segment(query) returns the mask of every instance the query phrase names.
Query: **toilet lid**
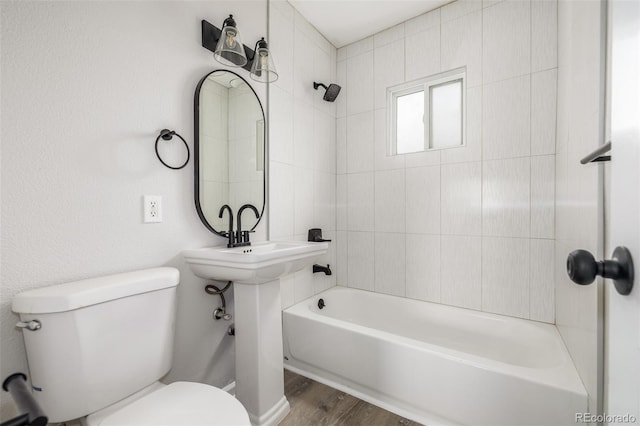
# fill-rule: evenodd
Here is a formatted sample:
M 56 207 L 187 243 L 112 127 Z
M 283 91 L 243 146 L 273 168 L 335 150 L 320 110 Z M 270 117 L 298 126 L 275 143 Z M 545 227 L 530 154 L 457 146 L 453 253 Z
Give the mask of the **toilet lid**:
M 249 426 L 250 422 L 248 414 L 240 402 L 231 395 L 220 389 L 204 384 L 188 382 L 174 382 L 137 400 L 101 420 L 99 424 L 103 426 L 145 425 L 152 426 L 174 425 L 179 426 L 201 425 L 240 426 Z

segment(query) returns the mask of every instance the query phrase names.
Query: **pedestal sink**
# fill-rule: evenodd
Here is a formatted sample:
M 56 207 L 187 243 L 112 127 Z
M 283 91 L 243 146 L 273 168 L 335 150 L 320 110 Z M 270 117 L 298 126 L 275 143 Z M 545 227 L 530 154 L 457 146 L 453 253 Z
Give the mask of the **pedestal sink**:
M 236 345 L 236 396 L 248 411 L 253 425 L 276 425 L 289 413 L 289 404 L 284 394 L 281 307 L 279 278 L 312 265 L 321 256 L 327 252 L 328 242 L 298 242 L 294 241 L 278 242 L 267 241 L 236 248 L 216 247 L 188 250 L 183 251 L 185 259 L 195 274 L 201 278 L 234 282 Z

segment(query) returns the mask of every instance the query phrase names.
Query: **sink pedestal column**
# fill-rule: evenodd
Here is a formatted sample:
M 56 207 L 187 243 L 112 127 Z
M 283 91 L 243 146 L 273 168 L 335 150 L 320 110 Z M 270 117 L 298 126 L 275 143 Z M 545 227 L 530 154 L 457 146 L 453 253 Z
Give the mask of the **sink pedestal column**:
M 282 330 L 280 288 L 280 283 L 277 279 L 260 285 L 234 282 L 235 324 L 236 396 L 248 412 L 252 425 L 277 425 L 291 410 L 284 393 Z

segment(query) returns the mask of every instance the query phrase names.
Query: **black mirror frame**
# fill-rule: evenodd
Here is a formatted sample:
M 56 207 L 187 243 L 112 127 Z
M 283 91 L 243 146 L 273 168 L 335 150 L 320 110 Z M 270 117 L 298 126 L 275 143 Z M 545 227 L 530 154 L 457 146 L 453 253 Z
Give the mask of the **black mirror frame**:
M 199 114 L 199 104 L 200 92 L 203 84 L 211 74 L 222 71 L 233 74 L 242 80 L 250 88 L 259 104 L 263 119 L 265 123 L 263 139 L 264 148 L 262 177 L 263 175 L 263 198 L 262 207 L 260 210 L 260 216 L 255 224 L 249 231 L 254 231 L 263 217 L 266 204 L 266 179 L 267 147 L 267 130 L 266 119 L 262 103 L 256 92 L 248 81 L 238 74 L 232 71 L 225 69 L 216 69 L 206 74 L 198 83 L 196 87 L 194 101 L 194 198 L 196 210 L 199 217 L 202 222 L 207 229 L 215 234 L 222 236 L 226 236 L 227 230 L 220 231 L 216 230 L 207 220 L 202 210 L 199 194 L 200 187 L 199 182 L 199 173 L 200 167 L 199 162 L 200 152 L 199 129 L 200 125 Z

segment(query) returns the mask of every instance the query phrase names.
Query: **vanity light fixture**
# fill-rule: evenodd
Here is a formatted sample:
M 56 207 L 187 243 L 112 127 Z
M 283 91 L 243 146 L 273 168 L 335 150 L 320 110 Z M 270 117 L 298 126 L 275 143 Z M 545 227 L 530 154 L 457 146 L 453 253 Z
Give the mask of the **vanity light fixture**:
M 219 62 L 227 66 L 241 67 L 249 72 L 252 79 L 262 82 L 273 82 L 277 80 L 278 76 L 270 51 L 264 37 L 259 40 L 255 46 L 255 51 L 243 44 L 242 44 L 238 29 L 232 14 L 224 21 L 222 30 L 221 30 L 205 20 L 201 20 L 202 28 L 202 46 L 214 53 L 214 58 Z
M 253 58 L 250 76 L 253 80 L 259 81 L 264 83 L 277 81 L 278 75 L 270 52 L 268 48 L 268 45 L 263 36 L 256 44 L 255 49 L 255 53 Z
M 219 62 L 228 66 L 237 66 L 241 67 L 248 63 L 248 59 L 235 21 L 232 14 L 223 22 L 223 26 L 214 53 L 214 58 Z

